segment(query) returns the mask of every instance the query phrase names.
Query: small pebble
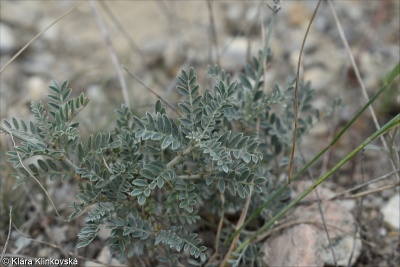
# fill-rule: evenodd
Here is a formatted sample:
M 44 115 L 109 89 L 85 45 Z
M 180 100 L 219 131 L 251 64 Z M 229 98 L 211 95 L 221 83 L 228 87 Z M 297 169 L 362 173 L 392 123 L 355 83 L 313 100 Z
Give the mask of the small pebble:
M 16 45 L 16 40 L 13 32 L 11 28 L 7 25 L 3 23 L 0 23 L 0 52 L 2 53 L 6 53 L 12 50 Z
M 399 230 L 400 228 L 400 195 L 398 194 L 394 196 L 390 198 L 390 199 L 383 208 L 382 211 L 384 217 L 384 221 L 390 225 L 392 227 L 397 230 Z

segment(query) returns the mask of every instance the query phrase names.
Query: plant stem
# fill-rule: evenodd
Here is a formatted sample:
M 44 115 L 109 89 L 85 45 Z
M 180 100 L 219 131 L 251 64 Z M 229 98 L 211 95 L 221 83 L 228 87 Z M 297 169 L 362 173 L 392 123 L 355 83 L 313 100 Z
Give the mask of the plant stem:
M 291 180 L 294 181 L 306 170 L 316 161 L 330 149 L 340 138 L 354 122 L 379 96 L 383 92 L 390 86 L 394 79 L 400 72 L 400 63 L 398 63 L 387 77 L 387 78 L 384 84 L 371 98 L 357 113 L 344 127 L 334 138 L 331 143 L 327 146 L 319 153 L 306 165 L 299 171 L 293 176 Z M 246 221 L 240 228 L 236 230 L 229 240 L 228 243 L 232 241 L 235 236 L 239 234 L 241 230 L 245 227 L 265 208 L 278 196 L 287 188 L 288 184 L 284 184 L 278 189 L 267 199 L 265 203 L 253 212 Z
M 268 29 L 267 35 L 266 35 L 264 48 L 262 52 L 260 60 L 260 64 L 259 64 L 255 81 L 253 90 L 257 86 L 263 74 L 263 63 L 265 60 L 269 46 L 269 42 L 276 20 L 276 16 L 279 10 L 280 10 L 279 1 L 277 1 L 277 2 L 273 7 L 269 7 L 273 10 L 270 25 Z
M 288 211 L 298 203 L 311 192 L 319 185 L 335 172 L 342 166 L 352 158 L 369 143 L 378 137 L 397 127 L 399 127 L 400 123 L 400 114 L 395 117 L 373 134 L 370 136 L 362 143 L 345 157 L 336 165 L 325 174 L 321 177 L 312 185 L 290 203 L 259 229 L 256 233 L 246 240 L 239 246 L 235 252 L 238 253 L 245 247 L 255 238 L 272 225 L 276 221 L 279 219 Z

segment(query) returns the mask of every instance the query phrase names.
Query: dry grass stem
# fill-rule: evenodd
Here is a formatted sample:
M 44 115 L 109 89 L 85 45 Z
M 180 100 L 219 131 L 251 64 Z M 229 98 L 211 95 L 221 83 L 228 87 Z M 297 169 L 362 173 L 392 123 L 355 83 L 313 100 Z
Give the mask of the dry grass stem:
M 300 68 L 303 50 L 304 50 L 305 42 L 307 38 L 311 25 L 315 17 L 321 2 L 321 0 L 319 0 L 310 20 L 305 34 L 302 43 L 298 61 L 296 77 L 295 88 L 295 111 L 294 124 L 292 148 L 291 150 L 289 167 L 287 183 L 290 184 L 291 182 L 291 178 L 293 169 L 294 159 L 294 155 L 296 147 L 297 132 L 298 126 L 298 90 L 299 84 Z
M 44 192 L 50 201 L 58 217 L 62 217 L 61 216 L 58 211 L 53 201 L 47 191 L 39 181 L 26 167 L 23 163 L 19 153 L 16 149 L 16 151 L 17 155 L 19 159 L 21 165 L 29 175 L 29 176 L 35 180 Z M 14 134 L 10 131 L 6 132 L 9 134 L 15 148 L 16 144 L 13 135 Z
M 183 115 L 182 114 L 170 104 L 165 100 L 164 101 L 163 97 L 162 97 L 149 87 L 127 68 L 128 67 L 122 66 L 125 70 L 126 71 L 136 80 L 150 92 L 163 102 L 166 105 L 179 116 Z
M 54 21 L 48 26 L 40 32 L 25 45 L 0 69 L 0 74 L 24 51 L 37 39 L 44 33 L 49 29 L 55 24 L 66 16 L 82 4 L 83 3 L 80 3 L 78 4 L 63 14 L 58 18 Z
M 109 51 L 112 61 L 113 64 L 116 71 L 123 95 L 125 105 L 130 108 L 127 86 L 122 73 L 118 57 L 115 50 L 111 40 L 110 36 L 101 16 L 99 13 L 93 0 L 87 0 L 90 8 L 95 16 L 98 25 L 102 34 L 104 40 Z
M 243 224 L 246 218 L 248 210 L 251 200 L 253 188 L 253 186 L 250 186 L 250 193 L 247 198 L 240 217 L 236 225 L 236 230 L 240 228 Z M 231 245 L 222 262 L 219 267 L 223 267 L 227 265 L 226 264 L 232 253 L 235 248 L 236 250 L 237 243 L 239 239 L 240 234 L 237 234 L 232 241 Z
M 4 256 L 8 245 L 9 240 L 11 233 L 12 217 L 12 210 L 13 206 L 11 205 L 9 208 L 9 227 L 7 236 L 6 241 L 4 245 L 0 259 L 0 262 L 2 262 Z
M 349 55 L 352 66 L 361 89 L 363 95 L 367 102 L 368 100 L 369 102 L 369 98 L 362 78 L 357 65 L 355 61 L 354 57 L 344 33 L 342 27 L 332 3 L 330 0 L 328 0 L 328 3 L 333 15 L 336 24 L 342 41 Z M 380 129 L 380 126 L 373 108 L 371 104 L 368 108 L 371 114 L 374 123 L 376 127 L 376 129 Z M 384 137 L 381 134 L 380 139 L 385 149 L 388 150 L 388 146 Z M 393 169 L 393 170 L 397 169 L 396 165 L 391 157 L 389 157 L 390 164 Z M 396 175 L 397 176 L 397 180 L 400 181 L 400 176 L 398 172 Z M 399 163 L 399 156 L 400 155 L 396 154 L 397 160 Z
M 334 200 L 340 198 L 344 195 L 348 193 L 359 189 L 370 184 L 386 179 L 399 172 L 400 170 L 400 168 L 389 173 L 377 178 L 371 180 L 367 182 L 361 184 L 349 189 L 342 192 L 329 199 L 330 200 Z

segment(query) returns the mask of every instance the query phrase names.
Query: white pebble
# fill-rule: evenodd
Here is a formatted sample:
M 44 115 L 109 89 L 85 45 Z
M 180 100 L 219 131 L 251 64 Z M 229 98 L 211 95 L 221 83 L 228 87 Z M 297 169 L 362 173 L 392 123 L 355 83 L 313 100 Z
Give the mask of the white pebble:
M 398 194 L 392 197 L 391 197 L 387 204 L 383 207 L 382 211 L 384 218 L 385 222 L 389 224 L 389 225 L 399 231 L 400 227 L 400 195 Z
M 3 53 L 9 52 L 9 51 L 15 47 L 16 43 L 15 37 L 10 27 L 7 25 L 3 23 L 0 23 L 0 52 Z

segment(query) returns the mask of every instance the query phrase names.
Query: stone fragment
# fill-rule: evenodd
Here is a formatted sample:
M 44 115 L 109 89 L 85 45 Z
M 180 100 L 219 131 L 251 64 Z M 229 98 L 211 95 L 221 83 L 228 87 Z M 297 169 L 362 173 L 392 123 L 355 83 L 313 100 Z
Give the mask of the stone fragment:
M 48 91 L 48 84 L 39 76 L 31 76 L 27 81 L 27 88 L 28 94 L 27 101 L 38 101 L 44 98 L 45 98 L 46 95 Z
M 120 263 L 117 259 L 113 258 L 110 252 L 110 248 L 107 246 L 105 246 L 101 251 L 97 257 L 96 260 L 100 262 L 95 262 L 87 260 L 84 266 L 90 267 L 99 266 L 97 267 L 104 266 L 128 266 L 125 264 Z M 100 264 L 103 263 L 105 264 Z
M 336 261 L 339 266 L 347 266 L 351 257 L 350 267 L 355 263 L 361 252 L 362 245 L 359 235 L 358 228 L 355 227 L 355 221 L 352 215 L 340 201 L 325 201 L 321 202 L 321 206 L 329 235 L 330 243 L 329 242 L 323 224 L 315 193 L 312 193 L 303 200 L 310 204 L 298 205 L 292 212 L 290 218 L 295 218 L 295 221 L 300 223 L 288 227 L 282 234 L 276 235 L 267 240 L 265 245 L 266 259 L 266 263 L 270 266 L 323 266 L 325 265 L 334 266 Z M 322 200 L 330 198 L 334 195 L 330 190 L 323 188 L 318 188 L 319 195 Z M 302 192 L 312 183 L 300 183 L 297 191 Z M 334 251 L 335 261 L 333 257 L 332 250 Z
M 304 80 L 307 81 L 311 81 L 312 85 L 312 87 L 316 89 L 317 90 L 327 90 L 327 86 L 331 83 L 333 79 L 333 75 L 327 70 L 323 68 L 319 67 L 316 67 L 312 68 L 307 70 L 307 68 L 304 73 Z
M 317 241 L 318 232 L 313 226 L 305 224 L 300 224 L 290 228 L 282 235 L 275 237 L 268 241 L 266 247 L 265 245 L 266 262 L 268 266 L 323 266 L 323 261 L 320 254 L 319 245 Z
M 10 27 L 7 25 L 3 23 L 0 23 L 0 52 L 2 53 L 6 53 L 12 50 L 16 45 L 16 40 L 14 35 Z
M 397 230 L 399 230 L 400 228 L 400 195 L 398 194 L 390 198 L 389 200 L 383 208 L 382 213 L 384 217 L 384 221 L 390 225 L 392 227 Z
M 253 56 L 260 48 L 259 44 L 254 42 L 249 42 L 248 38 L 244 37 L 236 37 L 233 41 L 229 42 L 227 48 L 221 56 L 220 60 L 222 68 L 228 71 L 231 71 L 239 69 L 247 62 L 247 58 L 248 54 Z
M 67 240 L 66 233 L 68 227 L 69 226 L 65 225 L 61 227 L 60 226 L 56 226 L 51 228 L 52 235 L 54 235 L 51 237 L 59 243 L 61 243 Z
M 303 24 L 308 23 L 311 17 L 309 10 L 306 4 L 300 2 L 294 4 L 289 7 L 288 14 L 288 21 L 291 26 L 299 26 Z

